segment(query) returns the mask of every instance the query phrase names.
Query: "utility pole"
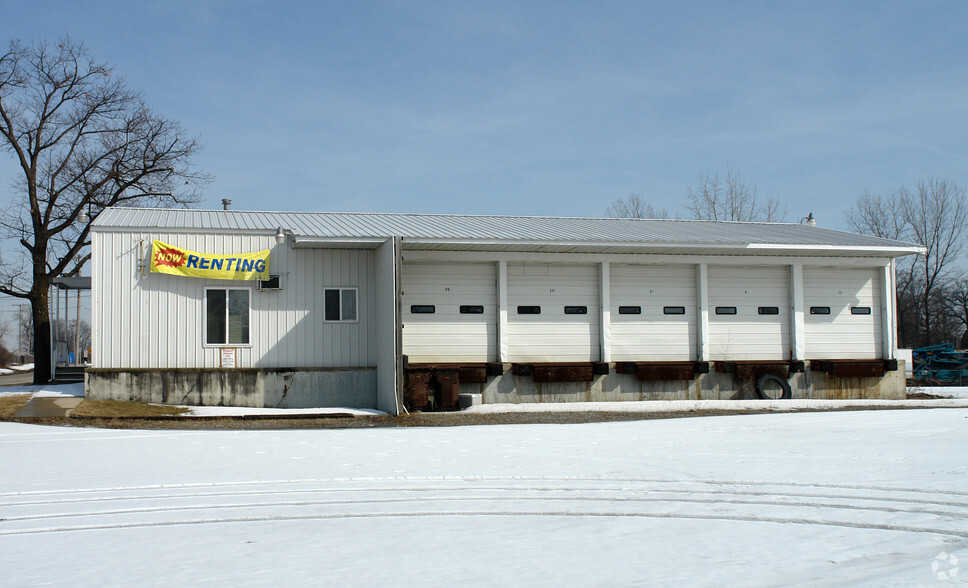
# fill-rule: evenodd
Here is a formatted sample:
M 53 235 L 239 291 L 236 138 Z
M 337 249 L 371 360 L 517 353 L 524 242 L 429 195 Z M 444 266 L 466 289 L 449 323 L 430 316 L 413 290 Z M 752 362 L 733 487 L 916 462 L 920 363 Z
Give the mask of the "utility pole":
M 79 347 L 80 317 L 81 309 L 81 291 L 79 287 L 76 291 L 76 309 L 75 320 L 74 343 L 74 365 L 79 365 L 82 363 L 80 359 L 81 355 Z

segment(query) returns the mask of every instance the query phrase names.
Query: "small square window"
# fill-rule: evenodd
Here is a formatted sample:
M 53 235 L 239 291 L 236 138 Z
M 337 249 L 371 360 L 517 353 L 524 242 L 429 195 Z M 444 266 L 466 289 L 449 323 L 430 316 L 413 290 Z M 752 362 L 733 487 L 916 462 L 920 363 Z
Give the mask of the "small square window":
M 779 315 L 779 307 L 758 307 L 758 315 Z
M 870 315 L 872 312 L 871 307 L 851 307 L 851 315 Z
M 527 314 L 535 315 L 541 313 L 541 306 L 517 306 L 517 314 L 522 315 L 529 315 Z
M 358 319 L 357 304 L 357 288 L 326 288 L 324 291 L 324 322 L 356 322 Z
M 641 306 L 619 306 L 618 310 L 619 314 L 633 314 L 637 315 L 642 313 Z
M 460 305 L 459 310 L 460 314 L 484 314 L 484 305 Z
M 815 315 L 829 315 L 831 311 L 830 312 L 830 307 L 822 307 L 816 306 L 818 307 L 810 307 L 810 314 Z
M 685 307 L 681 306 L 667 306 L 663 308 L 663 314 L 668 315 L 685 315 Z
M 410 312 L 414 314 L 435 314 L 435 305 L 411 305 Z
M 720 315 L 737 315 L 737 307 L 715 307 L 715 314 Z
M 577 315 L 575 314 L 582 315 L 587 314 L 587 306 L 564 306 L 564 314 L 569 315 Z

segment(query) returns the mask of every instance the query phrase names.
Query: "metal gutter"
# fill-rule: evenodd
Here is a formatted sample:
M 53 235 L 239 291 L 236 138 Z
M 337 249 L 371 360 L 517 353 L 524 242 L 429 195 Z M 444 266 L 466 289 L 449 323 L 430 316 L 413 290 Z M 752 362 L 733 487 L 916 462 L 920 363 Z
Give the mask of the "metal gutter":
M 548 247 L 575 250 L 585 249 L 592 251 L 605 248 L 646 250 L 660 252 L 664 250 L 709 250 L 742 252 L 759 251 L 789 251 L 827 253 L 837 252 L 844 253 L 852 253 L 864 256 L 879 256 L 898 257 L 913 254 L 924 254 L 925 248 L 917 246 L 900 247 L 820 244 L 799 244 L 717 243 L 681 243 L 634 241 L 576 241 L 471 239 L 402 238 L 403 245 L 426 245 L 460 247 L 473 249 L 518 247 L 532 249 L 539 249 Z

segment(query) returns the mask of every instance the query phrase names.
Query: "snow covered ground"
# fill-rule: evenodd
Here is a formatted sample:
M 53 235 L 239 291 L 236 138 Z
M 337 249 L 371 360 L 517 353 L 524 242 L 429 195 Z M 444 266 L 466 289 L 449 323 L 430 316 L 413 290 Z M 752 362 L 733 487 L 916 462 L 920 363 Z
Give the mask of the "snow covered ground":
M 31 371 L 35 365 L 31 363 L 31 364 L 16 365 L 12 365 L 5 367 L 0 367 L 0 376 L 5 375 L 9 375 L 17 373 Z
M 500 403 L 481 405 L 469 408 L 467 412 L 488 414 L 522 412 L 631 412 L 654 413 L 714 411 L 782 411 L 805 410 L 835 410 L 847 408 L 877 409 L 882 408 L 968 408 L 968 395 L 962 397 L 919 400 L 841 399 L 733 400 L 672 400 L 605 402 L 536 403 L 506 404 Z
M 968 388 L 947 387 L 908 388 L 909 393 L 921 392 L 946 397 L 941 399 L 919 400 L 835 400 L 813 399 L 778 400 L 670 400 L 646 401 L 501 404 L 491 404 L 472 407 L 467 412 L 480 413 L 546 412 L 637 412 L 650 413 L 716 411 L 773 411 L 810 410 L 835 410 L 845 408 L 968 408 Z M 241 407 L 188 407 L 189 411 L 182 417 L 203 416 L 254 416 L 261 415 L 280 416 L 329 415 L 333 414 L 362 416 L 386 414 L 381 411 L 369 409 L 327 408 L 286 409 Z M 0 389 L 0 396 L 24 394 L 41 397 L 84 396 L 83 384 L 78 384 L 6 386 Z
M 591 424 L 379 429 L 248 431 L 138 431 L 48 427 L 0 422 L 0 563 L 5 585 L 414 585 L 791 585 L 936 585 L 939 573 L 965 584 L 968 570 L 956 574 L 953 560 L 968 561 L 968 409 L 946 409 L 743 415 Z
M 926 386 L 922 387 L 914 387 L 908 388 L 908 393 L 913 393 L 918 392 L 946 397 L 968 399 L 968 387 L 931 386 Z
M 0 396 L 4 396 L 30 394 L 33 396 L 50 397 L 69 396 L 80 397 L 84 396 L 84 383 L 73 383 L 71 384 L 56 384 L 34 385 L 6 386 L 0 388 Z

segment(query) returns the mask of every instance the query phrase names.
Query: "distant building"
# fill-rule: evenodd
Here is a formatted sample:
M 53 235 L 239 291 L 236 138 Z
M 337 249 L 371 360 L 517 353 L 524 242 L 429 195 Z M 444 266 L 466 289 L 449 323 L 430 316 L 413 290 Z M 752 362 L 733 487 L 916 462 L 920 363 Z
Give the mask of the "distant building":
M 114 208 L 103 211 L 92 226 L 92 366 L 86 377 L 89 397 L 185 404 L 284 407 L 373 407 L 395 414 L 407 408 L 452 408 L 461 403 L 780 397 L 904 397 L 904 371 L 896 364 L 895 258 L 921 251 L 915 245 L 803 225 L 666 220 L 177 210 Z

